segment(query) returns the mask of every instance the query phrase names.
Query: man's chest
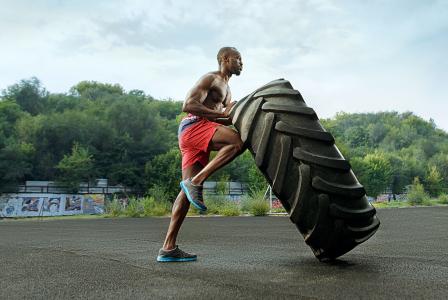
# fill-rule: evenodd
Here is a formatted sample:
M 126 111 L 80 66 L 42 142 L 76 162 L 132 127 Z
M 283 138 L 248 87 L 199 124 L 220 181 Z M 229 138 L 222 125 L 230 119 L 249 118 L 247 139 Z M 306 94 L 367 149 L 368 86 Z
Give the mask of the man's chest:
M 216 103 L 221 103 L 225 102 L 226 98 L 230 95 L 230 90 L 228 86 L 229 85 L 221 86 L 216 86 L 211 89 L 210 90 L 207 97 L 211 99 L 208 99 Z

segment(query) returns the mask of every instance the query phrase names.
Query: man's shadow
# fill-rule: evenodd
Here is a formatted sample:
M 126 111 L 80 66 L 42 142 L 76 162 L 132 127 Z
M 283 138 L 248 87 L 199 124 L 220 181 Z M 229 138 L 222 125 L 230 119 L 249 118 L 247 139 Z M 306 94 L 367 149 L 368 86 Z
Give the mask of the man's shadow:
M 320 261 L 314 257 L 305 257 L 301 256 L 296 259 L 286 259 L 279 263 L 281 266 L 293 273 L 299 269 L 301 274 L 301 272 L 321 273 L 334 272 L 341 272 L 347 274 L 354 273 L 358 273 L 371 272 L 375 273 L 375 264 L 371 264 L 362 257 L 348 258 L 339 258 L 331 260 L 324 261 Z

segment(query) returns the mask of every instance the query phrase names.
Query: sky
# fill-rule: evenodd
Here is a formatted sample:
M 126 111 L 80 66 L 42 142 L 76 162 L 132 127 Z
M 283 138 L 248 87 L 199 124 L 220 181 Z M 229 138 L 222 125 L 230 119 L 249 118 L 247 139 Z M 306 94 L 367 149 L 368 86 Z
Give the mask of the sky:
M 332 117 L 338 112 L 356 113 L 386 111 L 413 112 L 427 120 L 433 119 L 438 127 L 448 131 L 448 1 L 394 0 L 349 1 L 343 0 L 281 0 L 257 1 L 223 0 L 218 2 L 202 0 L 191 1 L 159 0 L 95 0 L 32 0 L 0 0 L 0 90 L 35 75 L 50 92 L 65 93 L 78 82 L 86 80 L 121 84 L 126 90 L 139 89 L 156 98 L 183 100 L 188 91 L 202 75 L 217 68 L 216 53 L 222 46 L 234 46 L 241 52 L 244 65 L 242 75 L 231 78 L 230 85 L 234 100 L 238 100 L 260 86 L 274 79 L 285 78 L 302 94 L 307 104 L 314 108 L 320 118 Z

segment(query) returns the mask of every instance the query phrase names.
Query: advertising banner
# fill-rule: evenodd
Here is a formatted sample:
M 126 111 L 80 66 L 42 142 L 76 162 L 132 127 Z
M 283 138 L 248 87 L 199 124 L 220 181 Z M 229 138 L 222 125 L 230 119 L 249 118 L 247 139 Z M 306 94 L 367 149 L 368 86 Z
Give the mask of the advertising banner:
M 100 214 L 104 213 L 104 194 L 46 194 L 41 194 L 19 193 L 0 196 L 0 217 L 21 217 L 44 216 L 70 215 L 83 214 Z

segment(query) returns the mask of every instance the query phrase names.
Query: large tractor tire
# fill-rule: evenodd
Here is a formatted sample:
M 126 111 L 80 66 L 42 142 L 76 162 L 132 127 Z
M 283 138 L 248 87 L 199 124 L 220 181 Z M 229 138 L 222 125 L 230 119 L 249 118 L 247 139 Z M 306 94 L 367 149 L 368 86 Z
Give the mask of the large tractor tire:
M 336 146 L 333 136 L 322 127 L 314 110 L 306 105 L 299 91 L 295 90 L 289 82 L 283 79 L 279 79 L 266 84 L 236 103 L 231 112 L 234 126 L 238 130 L 245 145 L 251 152 L 257 165 L 271 186 L 273 191 L 289 214 L 291 220 L 296 226 L 318 259 L 322 261 L 331 260 L 346 253 L 372 236 L 380 225 L 375 209 L 367 200 L 365 190 L 355 176 L 348 161 L 344 158 Z

